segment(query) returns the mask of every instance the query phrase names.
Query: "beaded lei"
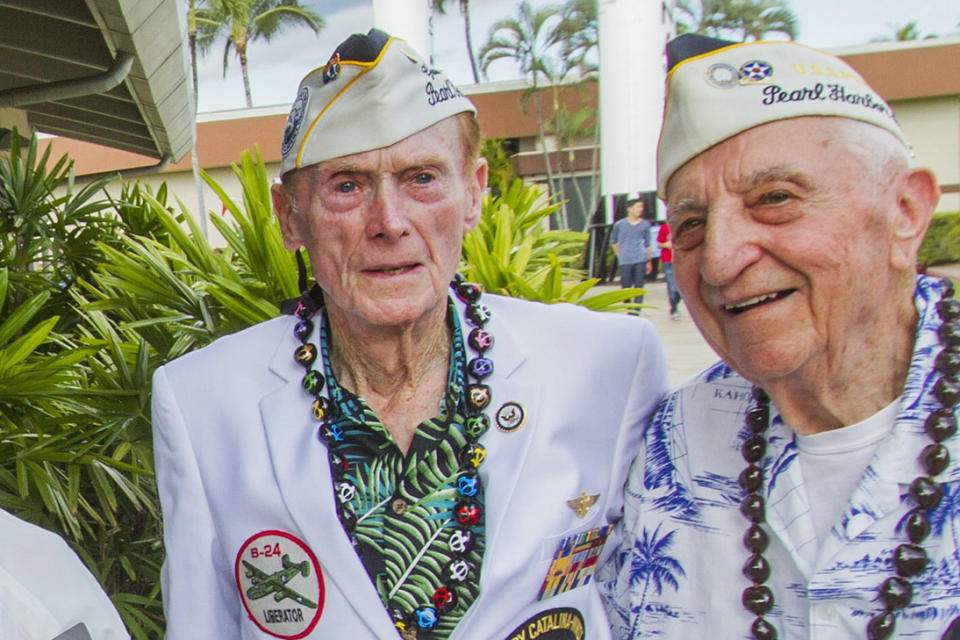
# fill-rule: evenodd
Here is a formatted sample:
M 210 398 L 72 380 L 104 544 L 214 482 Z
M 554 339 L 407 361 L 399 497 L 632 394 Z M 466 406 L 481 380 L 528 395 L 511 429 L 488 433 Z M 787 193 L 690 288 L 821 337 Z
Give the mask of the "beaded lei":
M 480 303 L 481 289 L 477 284 L 464 282 L 458 273 L 451 285 L 454 294 L 467 305 L 465 317 L 473 327 L 465 342 L 476 355 L 467 362 L 466 371 L 469 376 L 464 403 L 466 418 L 460 427 L 466 441 L 459 454 L 460 467 L 453 484 L 457 492 L 457 500 L 449 520 L 444 526 L 449 532 L 447 543 L 455 555 L 443 572 L 442 583 L 435 585 L 431 600 L 411 610 L 391 608 L 390 614 L 401 636 L 406 640 L 429 636 L 442 617 L 457 605 L 459 588 L 467 581 L 474 585 L 479 581 L 479 566 L 471 566 L 468 555 L 483 539 L 482 521 L 483 517 L 482 491 L 478 470 L 486 456 L 486 449 L 477 441 L 491 426 L 490 416 L 484 412 L 492 400 L 491 388 L 482 381 L 493 372 L 493 361 L 484 355 L 494 344 L 493 335 L 484 328 L 491 316 L 490 310 Z M 319 424 L 318 437 L 327 447 L 339 518 L 355 549 L 359 549 L 356 531 L 358 516 L 343 498 L 352 494 L 346 474 L 350 462 L 341 450 L 345 434 L 336 423 L 337 406 L 322 394 L 326 382 L 323 374 L 313 367 L 318 355 L 317 346 L 309 342 L 314 328 L 313 318 L 323 307 L 322 297 L 305 293 L 300 299 L 295 314 L 299 319 L 293 331 L 301 344 L 295 350 L 294 359 L 306 369 L 302 381 L 303 390 L 311 396 L 312 415 Z
M 940 342 L 944 347 L 936 359 L 934 368 L 940 375 L 932 393 L 941 405 L 926 418 L 925 429 L 932 442 L 924 448 L 919 457 L 919 462 L 927 475 L 918 476 L 910 485 L 909 496 L 914 506 L 905 519 L 908 542 L 899 545 L 894 552 L 892 561 L 895 572 L 878 587 L 878 599 L 883 608 L 866 625 L 866 639 L 871 640 L 886 640 L 894 634 L 896 621 L 894 612 L 909 605 L 912 598 L 912 585 L 908 579 L 925 571 L 928 560 L 926 552 L 920 545 L 930 533 L 931 527 L 928 511 L 937 507 L 942 499 L 942 489 L 933 477 L 946 469 L 950 462 L 949 452 L 942 442 L 957 432 L 955 412 L 960 392 L 960 300 L 953 298 L 953 285 L 945 280 L 943 299 L 938 302 L 937 309 L 943 322 L 939 331 Z M 775 604 L 772 590 L 764 584 L 771 576 L 771 566 L 763 555 L 770 540 L 762 525 L 765 520 L 765 506 L 761 491 L 763 484 L 763 471 L 758 465 L 766 452 L 766 439 L 764 435 L 770 424 L 769 396 L 757 386 L 753 390 L 754 407 L 747 412 L 745 422 L 750 434 L 742 444 L 741 453 L 748 465 L 739 475 L 739 483 L 745 494 L 740 505 L 741 514 L 750 522 L 742 541 L 750 555 L 743 567 L 743 574 L 753 583 L 742 592 L 742 605 L 756 617 L 750 627 L 755 640 L 776 640 L 777 631 L 764 617 Z

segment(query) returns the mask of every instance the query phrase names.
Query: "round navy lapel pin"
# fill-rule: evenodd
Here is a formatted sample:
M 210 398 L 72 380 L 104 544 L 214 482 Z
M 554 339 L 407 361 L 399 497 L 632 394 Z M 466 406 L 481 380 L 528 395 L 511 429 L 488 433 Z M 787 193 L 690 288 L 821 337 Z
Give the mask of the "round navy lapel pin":
M 526 420 L 526 416 L 524 408 L 518 403 L 514 402 L 507 402 L 500 407 L 496 414 L 496 423 L 499 430 L 507 432 L 512 432 L 517 430 L 522 427 Z

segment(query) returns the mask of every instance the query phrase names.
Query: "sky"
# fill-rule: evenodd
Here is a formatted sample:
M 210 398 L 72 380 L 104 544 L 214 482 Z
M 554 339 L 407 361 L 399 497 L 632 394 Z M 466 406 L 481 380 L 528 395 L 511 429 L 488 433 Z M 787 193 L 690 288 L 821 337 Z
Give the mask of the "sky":
M 798 41 L 820 48 L 840 48 L 863 44 L 876 37 L 892 35 L 895 30 L 915 20 L 921 34 L 960 37 L 960 2 L 956 0 L 786 0 L 799 21 Z M 338 44 L 352 33 L 368 31 L 373 24 L 372 0 L 300 0 L 324 17 L 326 25 L 317 36 L 307 28 L 290 29 L 268 43 L 256 42 L 249 46 L 251 92 L 254 106 L 288 105 L 292 102 L 299 80 L 313 69 L 324 64 Z M 244 99 L 238 59 L 231 53 L 225 76 L 223 70 L 223 43 L 216 43 L 201 61 L 199 69 L 198 111 L 205 112 L 244 108 Z M 446 15 L 434 18 L 434 63 L 459 84 L 473 83 L 464 42 L 462 18 L 453 0 Z M 498 19 L 515 15 L 519 0 L 474 0 L 470 4 L 474 48 L 478 51 L 486 40 L 490 25 Z M 519 77 L 519 73 L 507 61 L 491 64 L 489 80 L 507 80 Z M 530 0 L 534 6 L 550 4 L 549 0 Z

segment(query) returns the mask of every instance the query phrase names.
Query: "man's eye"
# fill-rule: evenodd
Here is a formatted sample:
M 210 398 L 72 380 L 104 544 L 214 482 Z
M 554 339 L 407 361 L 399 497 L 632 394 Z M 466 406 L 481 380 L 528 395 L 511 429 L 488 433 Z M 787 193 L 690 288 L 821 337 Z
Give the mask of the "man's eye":
M 671 241 L 675 249 L 688 250 L 693 248 L 700 244 L 703 240 L 705 225 L 705 221 L 700 218 L 688 218 L 679 224 L 673 232 Z
M 428 184 L 433 181 L 433 176 L 430 174 L 425 172 L 421 172 L 415 175 L 414 180 L 418 184 Z
M 779 190 L 777 191 L 773 191 L 763 194 L 758 200 L 758 204 L 774 205 L 783 203 L 790 199 L 791 195 L 786 191 Z
M 335 187 L 338 192 L 343 193 L 351 193 L 357 190 L 357 184 L 353 181 L 348 181 L 339 182 Z

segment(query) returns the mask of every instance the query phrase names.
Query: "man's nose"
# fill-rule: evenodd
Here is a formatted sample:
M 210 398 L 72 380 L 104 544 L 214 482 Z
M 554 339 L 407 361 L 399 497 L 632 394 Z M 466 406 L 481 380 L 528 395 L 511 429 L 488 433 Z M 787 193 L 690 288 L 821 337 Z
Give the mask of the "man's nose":
M 762 251 L 757 241 L 757 224 L 746 214 L 741 205 L 730 203 L 723 203 L 709 209 L 700 268 L 702 279 L 708 284 L 715 286 L 724 286 L 735 280 L 739 274 L 761 257 Z
M 400 188 L 390 180 L 382 180 L 377 183 L 367 226 L 368 234 L 373 237 L 380 237 L 393 241 L 409 233 L 409 222 L 405 213 L 405 206 Z

